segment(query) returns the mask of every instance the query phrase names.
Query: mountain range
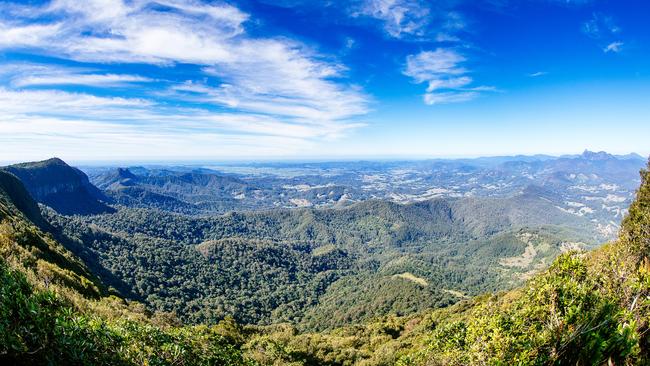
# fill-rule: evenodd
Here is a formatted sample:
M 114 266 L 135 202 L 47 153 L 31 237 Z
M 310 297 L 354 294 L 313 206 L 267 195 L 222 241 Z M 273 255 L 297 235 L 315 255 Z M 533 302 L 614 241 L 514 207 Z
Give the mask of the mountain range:
M 643 364 L 648 362 L 650 313 L 648 272 L 650 179 L 646 170 L 615 242 L 590 252 L 581 251 L 594 245 L 599 231 L 583 226 L 593 221 L 555 207 L 554 192 L 534 185 L 511 197 L 472 197 L 440 198 L 407 204 L 373 200 L 335 208 L 309 208 L 246 212 L 199 217 L 146 208 L 111 207 L 117 211 L 71 216 L 36 204 L 31 192 L 48 192 L 38 200 L 59 202 L 55 190 L 27 186 L 7 169 L 0 171 L 0 291 L 1 357 L 11 363 L 53 364 L 273 364 L 340 365 L 521 363 L 526 364 Z M 25 167 L 31 169 L 74 169 L 55 161 Z M 479 292 L 501 289 L 505 280 L 514 291 L 475 296 Z M 89 197 L 77 188 L 60 194 Z M 29 177 L 43 177 L 42 172 L 20 172 Z M 202 323 L 217 325 L 181 326 L 177 318 L 187 324 Z
M 446 306 L 480 293 L 513 288 L 548 266 L 555 257 L 566 250 L 591 248 L 612 237 L 633 193 L 630 182 L 639 166 L 639 158 L 587 152 L 576 157 L 519 157 L 452 161 L 274 164 L 275 175 L 227 171 L 203 167 L 176 167 L 86 168 L 91 177 L 58 159 L 13 165 L 2 169 L 19 177 L 35 200 L 52 209 L 44 208 L 48 230 L 78 256 L 108 285 L 124 296 L 146 304 L 151 310 L 171 312 L 187 323 L 215 322 L 230 316 L 243 323 L 271 324 L 288 320 L 306 329 L 326 329 L 389 314 L 405 315 L 432 307 Z M 311 203 L 301 207 L 268 201 L 273 198 L 290 203 L 300 199 Z M 294 188 L 299 180 L 307 187 Z M 420 195 L 418 191 L 438 193 Z M 441 185 L 451 189 L 436 190 Z M 283 175 L 284 168 L 293 173 Z

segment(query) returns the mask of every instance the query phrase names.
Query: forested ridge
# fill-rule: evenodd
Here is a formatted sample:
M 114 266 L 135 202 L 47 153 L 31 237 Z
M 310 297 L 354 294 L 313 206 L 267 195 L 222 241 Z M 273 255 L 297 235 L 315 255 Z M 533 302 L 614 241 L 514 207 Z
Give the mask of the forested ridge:
M 66 248 L 71 247 L 82 258 L 98 254 L 89 248 L 73 247 L 74 237 L 65 239 L 66 232 L 55 231 L 63 225 L 56 222 L 51 235 L 35 225 L 34 203 L 16 178 L 2 172 L 0 196 L 0 239 L 2 254 L 0 302 L 2 300 L 0 357 L 13 363 L 38 364 L 191 364 L 393 365 L 570 364 L 648 364 L 650 346 L 650 172 L 643 171 L 641 185 L 625 219 L 618 240 L 590 252 L 569 250 L 554 261 L 549 268 L 534 276 L 518 289 L 473 297 L 442 309 L 421 310 L 411 315 L 379 317 L 369 321 L 319 332 L 303 331 L 288 323 L 265 326 L 241 326 L 228 319 L 215 326 L 181 326 L 173 314 L 148 311 L 137 303 L 120 299 L 104 282 L 105 274 L 86 264 Z M 231 238 L 213 238 L 192 248 L 199 257 L 208 259 L 217 254 L 214 247 L 230 246 L 235 254 L 241 246 L 273 247 L 266 241 L 235 241 Z M 330 256 L 321 266 L 346 266 L 345 254 L 331 247 L 311 248 L 311 257 Z M 411 273 L 412 277 L 400 270 L 390 278 L 418 285 L 423 277 Z M 124 240 L 123 233 L 109 233 L 96 229 L 100 233 Z M 289 257 L 282 251 L 270 260 L 281 261 Z M 308 252 L 298 245 L 294 250 Z
M 432 307 L 449 306 L 465 296 L 509 288 L 521 282 L 528 274 L 546 266 L 561 252 L 567 240 L 585 246 L 596 243 L 595 236 L 585 236 L 586 220 L 560 211 L 543 199 L 524 194 L 508 199 L 439 199 L 407 205 L 381 201 L 366 201 L 343 209 L 299 209 L 236 213 L 200 218 L 147 209 L 120 208 L 117 213 L 94 216 L 63 217 L 49 211 L 49 220 L 80 254 L 96 267 L 96 272 L 105 274 L 108 282 L 122 293 L 150 305 L 154 310 L 174 312 L 184 321 L 192 323 L 215 322 L 230 314 L 242 323 L 265 324 L 289 321 L 310 329 L 324 329 L 387 314 L 404 315 Z M 504 258 L 521 256 L 527 247 L 534 247 L 535 255 L 522 265 L 502 265 Z

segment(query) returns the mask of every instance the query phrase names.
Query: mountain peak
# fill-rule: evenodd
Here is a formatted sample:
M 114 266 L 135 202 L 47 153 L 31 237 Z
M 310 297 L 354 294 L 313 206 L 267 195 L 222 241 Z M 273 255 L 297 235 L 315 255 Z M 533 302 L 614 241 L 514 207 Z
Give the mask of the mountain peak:
M 61 214 L 94 214 L 112 211 L 113 209 L 101 202 L 107 200 L 103 193 L 89 182 L 88 177 L 80 170 L 70 166 L 58 157 L 42 161 L 25 163 L 7 166 L 2 169 L 13 174 L 20 179 L 31 195 L 35 200 L 51 207 Z
M 134 174 L 127 168 L 117 168 L 117 175 L 122 179 L 133 179 L 137 178 L 135 174 Z
M 616 158 L 612 155 L 604 151 L 594 152 L 589 150 L 585 150 L 582 154 L 581 157 L 585 159 L 594 161 L 603 160 L 608 160 Z

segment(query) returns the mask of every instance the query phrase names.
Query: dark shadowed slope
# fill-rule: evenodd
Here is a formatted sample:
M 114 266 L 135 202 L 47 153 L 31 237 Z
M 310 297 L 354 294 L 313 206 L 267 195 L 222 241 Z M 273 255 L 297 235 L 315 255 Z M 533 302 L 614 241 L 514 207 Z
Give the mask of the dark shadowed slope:
M 30 220 L 36 217 L 36 205 L 18 179 L 7 172 L 0 171 L 0 365 L 239 365 L 252 364 L 244 361 L 236 341 L 221 327 L 174 327 L 174 318 L 167 316 L 150 316 L 137 303 L 129 303 L 117 297 L 107 295 L 101 284 L 81 261 L 50 236 L 34 226 Z
M 81 171 L 68 165 L 57 157 L 39 162 L 34 162 L 12 165 L 2 168 L 18 177 L 22 182 L 35 200 L 51 207 L 63 215 L 83 214 L 97 214 L 115 211 L 103 202 L 108 200 L 101 191 L 92 185 L 85 174 Z

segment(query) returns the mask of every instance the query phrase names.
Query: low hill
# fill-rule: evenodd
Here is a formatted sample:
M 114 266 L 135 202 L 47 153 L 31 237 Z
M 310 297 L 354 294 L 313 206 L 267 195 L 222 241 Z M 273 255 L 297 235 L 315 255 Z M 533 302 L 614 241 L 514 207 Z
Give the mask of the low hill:
M 104 203 L 108 198 L 98 189 L 90 183 L 87 176 L 81 171 L 68 165 L 57 157 L 45 161 L 17 164 L 0 168 L 17 176 L 23 183 L 33 198 L 37 201 L 51 207 L 63 215 L 86 214 L 97 214 L 115 211 Z
M 140 168 L 137 175 L 127 168 L 117 168 L 92 175 L 92 181 L 118 204 L 131 207 L 154 208 L 183 213 L 194 213 L 225 212 L 242 205 L 235 197 L 249 194 L 256 189 L 249 184 L 237 178 L 216 174 L 216 172 L 205 172 L 201 169 L 196 169 L 189 171 L 174 171 L 162 169 L 148 169 Z

